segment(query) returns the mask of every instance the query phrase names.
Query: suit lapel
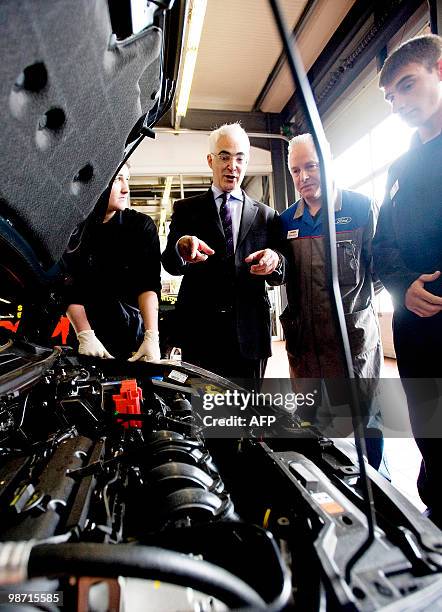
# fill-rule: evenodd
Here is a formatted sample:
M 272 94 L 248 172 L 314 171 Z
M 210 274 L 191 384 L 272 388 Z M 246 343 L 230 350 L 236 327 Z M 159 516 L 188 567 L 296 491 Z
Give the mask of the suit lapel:
M 244 240 L 248 233 L 255 219 L 257 212 L 257 208 L 254 204 L 252 200 L 243 191 L 244 198 L 242 214 L 238 238 L 236 248 L 237 251 Z

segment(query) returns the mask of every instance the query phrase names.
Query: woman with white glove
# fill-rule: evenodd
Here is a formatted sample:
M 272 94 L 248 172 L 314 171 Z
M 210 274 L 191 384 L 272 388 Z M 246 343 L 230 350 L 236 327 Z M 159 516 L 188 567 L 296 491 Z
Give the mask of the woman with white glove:
M 161 289 L 160 274 L 160 249 L 157 231 L 154 223 L 150 217 L 129 208 L 129 168 L 126 163 L 120 170 L 112 185 L 101 198 L 101 206 L 108 204 L 103 219 L 89 225 L 86 238 L 75 254 L 68 257 L 68 267 L 74 282 L 68 293 L 68 303 L 67 314 L 76 333 L 79 345 L 77 350 L 80 354 L 104 358 L 128 358 L 132 361 L 141 360 L 156 360 L 161 359 L 158 330 L 158 295 Z

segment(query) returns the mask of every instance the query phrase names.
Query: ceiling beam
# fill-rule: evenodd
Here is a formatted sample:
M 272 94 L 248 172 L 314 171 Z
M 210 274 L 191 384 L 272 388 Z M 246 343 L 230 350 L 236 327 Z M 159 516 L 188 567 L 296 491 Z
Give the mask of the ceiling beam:
M 259 111 L 253 112 L 233 111 L 198 109 L 189 109 L 186 114 L 181 120 L 180 128 L 187 129 L 210 132 L 225 123 L 230 123 L 240 121 L 242 126 L 247 132 L 266 133 L 279 133 L 279 127 L 277 131 L 274 131 L 276 125 L 279 125 L 279 116 L 277 113 L 264 113 Z M 171 127 L 171 117 L 169 111 L 160 121 L 156 127 Z M 274 120 L 277 117 L 278 120 L 275 124 Z
M 392 37 L 422 4 L 422 0 L 397 0 L 366 2 L 366 0 L 357 0 L 307 75 L 313 90 L 320 114 L 324 114 L 363 70 L 381 51 Z M 296 91 L 281 112 L 282 123 L 287 123 L 293 120 L 302 126 L 304 122 L 299 112 Z
M 308 77 L 311 83 L 318 83 L 329 73 L 337 59 L 345 54 L 345 50 L 359 37 L 361 32 L 373 13 L 375 1 L 357 0 L 353 5 L 338 27 L 336 31 L 324 48 L 308 73 Z
M 282 51 L 268 76 L 264 85 L 254 103 L 252 111 L 260 111 L 261 106 L 273 85 L 277 77 L 286 61 L 286 55 L 284 51 Z M 294 28 L 292 34 L 292 39 L 294 39 L 301 34 L 302 31 L 308 21 L 311 17 L 319 1 L 320 0 L 308 0 L 303 10 L 301 15 Z

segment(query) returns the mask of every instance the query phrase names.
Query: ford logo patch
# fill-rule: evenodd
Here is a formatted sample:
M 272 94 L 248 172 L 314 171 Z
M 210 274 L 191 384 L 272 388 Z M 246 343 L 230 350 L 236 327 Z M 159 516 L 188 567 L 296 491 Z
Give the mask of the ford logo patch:
M 341 218 L 337 218 L 335 222 L 337 224 L 347 224 L 351 222 L 352 218 L 350 217 L 339 217 Z

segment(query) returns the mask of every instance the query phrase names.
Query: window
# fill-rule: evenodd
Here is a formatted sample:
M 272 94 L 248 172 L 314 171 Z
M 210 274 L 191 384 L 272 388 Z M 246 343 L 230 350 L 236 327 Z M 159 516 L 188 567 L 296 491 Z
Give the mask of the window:
M 407 126 L 395 115 L 391 115 L 384 120 L 345 151 L 334 160 L 334 169 L 337 182 L 341 187 L 354 190 L 373 196 L 380 202 L 383 198 L 388 167 L 393 161 L 408 149 L 413 131 Z
M 375 199 L 378 203 L 382 203 L 384 196 L 388 167 L 395 159 L 408 150 L 413 130 L 407 126 L 394 114 L 385 119 L 340 155 L 334 161 L 334 169 L 337 183 L 341 187 L 354 190 Z M 393 312 L 393 307 L 391 299 L 387 291 L 382 291 L 377 302 L 379 312 Z

